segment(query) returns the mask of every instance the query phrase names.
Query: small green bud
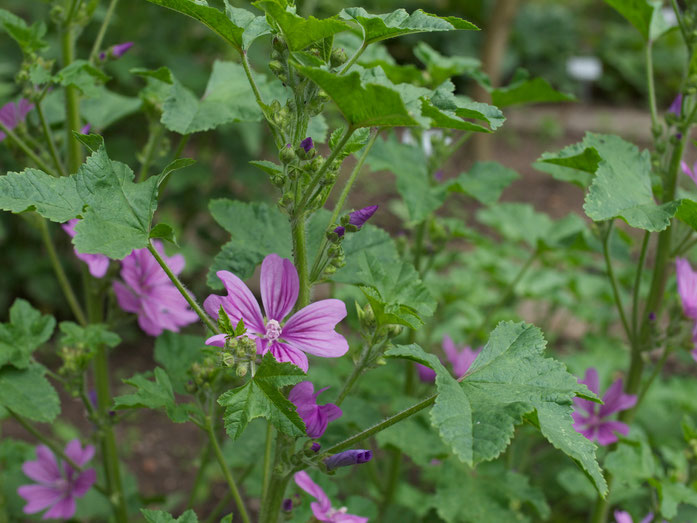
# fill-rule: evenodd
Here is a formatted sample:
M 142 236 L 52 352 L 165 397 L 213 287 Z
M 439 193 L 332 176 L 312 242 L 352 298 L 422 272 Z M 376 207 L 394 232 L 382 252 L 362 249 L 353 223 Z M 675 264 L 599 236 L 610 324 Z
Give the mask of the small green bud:
M 281 175 L 276 175 L 271 178 L 271 180 L 272 184 L 278 188 L 282 188 L 285 184 L 285 180 L 283 176 Z
M 328 265 L 324 270 L 324 274 L 328 276 L 333 274 L 338 270 L 337 267 L 336 267 L 332 265 Z
M 348 58 L 343 48 L 335 48 L 332 52 L 330 59 L 331 67 L 337 67 L 344 64 L 348 59 Z
M 279 53 L 282 53 L 287 50 L 287 45 L 283 38 L 278 36 L 274 36 L 272 40 L 272 45 L 274 50 Z
M 325 103 L 329 101 L 330 101 L 331 98 L 329 96 L 325 91 L 321 90 L 317 93 L 317 98 L 321 103 Z
M 312 160 L 309 165 L 310 169 L 316 172 L 321 168 L 325 161 L 325 159 L 320 155 L 316 155 Z
M 403 329 L 404 328 L 400 325 L 390 325 L 387 329 L 387 333 L 388 337 L 393 338 L 398 336 L 402 333 Z
M 375 365 L 382 366 L 386 365 L 387 363 L 386 359 L 382 356 L 379 356 L 375 361 Z
M 287 146 L 282 148 L 279 152 L 279 158 L 283 164 L 288 164 L 296 159 L 296 153 L 291 147 Z
M 238 377 L 244 377 L 248 373 L 249 365 L 248 363 L 244 362 L 243 361 L 236 369 L 236 373 Z
M 221 355 L 221 362 L 223 366 L 230 367 L 234 365 L 235 361 L 234 355 L 228 352 L 222 352 Z
M 279 75 L 284 72 L 284 67 L 282 63 L 280 61 L 276 60 L 271 60 L 268 65 L 273 74 L 278 76 Z

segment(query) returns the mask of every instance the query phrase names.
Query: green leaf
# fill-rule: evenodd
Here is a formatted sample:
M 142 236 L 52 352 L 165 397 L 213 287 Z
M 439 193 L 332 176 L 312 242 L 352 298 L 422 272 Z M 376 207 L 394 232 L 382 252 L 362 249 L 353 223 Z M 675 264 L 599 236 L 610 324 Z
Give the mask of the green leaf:
M 429 85 L 436 87 L 452 77 L 458 76 L 466 72 L 478 70 L 481 66 L 480 60 L 471 57 L 457 56 L 444 56 L 427 44 L 426 42 L 419 41 L 414 49 L 414 54 L 426 67 L 429 79 Z
M 368 224 L 361 227 L 359 232 L 345 236 L 342 246 L 347 264 L 329 277 L 332 281 L 357 285 L 362 283 L 360 259 L 361 253 L 369 253 L 385 267 L 398 262 L 399 256 L 396 245 L 388 233 L 382 229 Z
M 630 487 L 638 487 L 645 481 L 653 477 L 657 472 L 656 464 L 649 445 L 646 441 L 636 442 L 631 442 L 622 440 L 616 449 L 608 454 L 604 461 L 604 466 L 608 472 L 612 474 L 613 480 L 623 485 Z
M 409 212 L 409 217 L 412 222 L 418 223 L 428 217 L 443 204 L 445 197 L 445 192 L 439 188 L 431 187 L 426 156 L 420 148 L 400 142 L 393 133 L 385 140 L 377 138 L 365 162 L 375 171 L 388 170 L 396 175 L 397 189 L 404 201 Z
M 297 15 L 292 9 L 287 8 L 276 0 L 262 0 L 253 2 L 253 5 L 265 11 L 278 25 L 290 50 L 295 51 L 301 51 L 313 43 L 332 36 L 337 33 L 349 29 L 349 24 L 335 18 L 330 18 L 321 20 L 311 16 L 307 19 Z
M 395 324 L 403 325 L 415 329 L 423 325 L 423 319 L 432 316 L 436 308 L 436 302 L 420 279 L 418 274 L 412 265 L 403 262 L 399 262 L 389 267 L 383 266 L 379 259 L 371 253 L 365 251 L 355 257 L 361 269 L 358 275 L 361 282 L 359 286 L 371 305 L 378 323 L 382 325 Z
M 147 0 L 153 3 L 168 8 L 193 18 L 201 22 L 237 49 L 241 51 L 245 47 L 243 39 L 244 28 L 233 22 L 228 16 L 217 9 L 210 7 L 204 2 L 197 2 L 193 0 Z M 237 20 L 241 20 L 242 17 L 237 12 Z
M 697 231 L 697 202 L 687 199 L 680 200 L 674 216 L 679 219 Z
M 85 60 L 75 60 L 69 65 L 58 72 L 53 80 L 63 86 L 74 86 L 83 94 L 88 97 L 98 97 L 102 92 L 101 85 L 109 79 L 109 76 Z
M 606 3 L 615 9 L 637 29 L 645 40 L 655 40 L 670 28 L 663 16 L 662 11 L 663 1 L 641 0 L 605 0 Z
M 559 92 L 552 88 L 548 82 L 541 78 L 529 78 L 529 74 L 522 69 L 517 71 L 509 85 L 491 90 L 492 104 L 500 108 L 514 105 L 538 103 L 559 102 L 571 101 L 575 100 L 575 96 L 568 94 Z
M 232 23 L 244 30 L 242 37 L 242 49 L 247 50 L 256 39 L 264 35 L 271 33 L 271 28 L 268 24 L 264 16 L 258 16 L 244 9 L 234 7 L 230 5 L 228 0 L 224 0 L 226 14 Z
M 154 354 L 154 360 L 165 369 L 175 392 L 182 395 L 186 393 L 186 385 L 190 378 L 188 372 L 193 363 L 202 360 L 205 354 L 202 349 L 205 345 L 203 337 L 185 334 L 180 334 L 165 330 L 155 341 Z
M 174 171 L 190 166 L 196 163 L 195 160 L 188 158 L 179 158 L 169 163 L 157 176 L 157 186 L 160 187 Z
M 541 156 L 533 165 L 537 169 L 550 174 L 557 179 L 575 184 L 585 189 L 592 182 L 592 175 L 597 169 L 599 164 L 602 160 L 597 150 L 591 147 L 587 147 L 583 142 L 566 147 L 557 153 L 544 152 Z
M 407 109 L 399 92 L 389 87 L 372 83 L 362 83 L 360 73 L 356 71 L 349 74 L 340 76 L 320 69 L 294 64 L 297 69 L 323 89 L 336 104 L 351 127 L 359 127 L 415 126 L 417 123 Z
M 115 259 L 121 259 L 134 250 L 147 246 L 151 222 L 157 203 L 156 177 L 152 177 L 141 183 L 133 183 L 134 174 L 128 166 L 119 162 L 110 161 L 103 144 L 86 161 L 74 175 L 56 178 L 36 169 L 27 169 L 21 173 L 10 173 L 0 178 L 0 208 L 16 213 L 34 210 L 49 220 L 61 223 L 77 217 L 83 218 L 76 227 L 76 235 L 73 242 L 78 252 L 104 254 Z
M 465 20 L 455 17 L 441 17 L 425 12 L 420 9 L 410 14 L 405 9 L 399 9 L 388 14 L 376 15 L 370 14 L 364 9 L 360 7 L 342 9 L 338 17 L 358 23 L 363 29 L 364 38 L 366 45 L 390 38 L 416 33 L 461 30 L 479 30 L 475 25 Z
M 160 223 L 151 229 L 149 236 L 150 239 L 163 239 L 172 243 L 175 245 L 178 245 L 175 232 L 173 228 L 169 224 Z
M 46 26 L 44 22 L 36 22 L 29 27 L 23 19 L 4 9 L 0 9 L 0 25 L 8 34 L 11 38 L 15 40 L 25 54 L 30 54 L 48 47 L 48 43 L 42 39 L 46 33 Z
M 51 338 L 55 325 L 55 319 L 49 315 L 43 315 L 26 301 L 22 299 L 16 299 L 9 311 L 9 323 L 0 323 L 0 367 L 9 364 L 19 369 L 27 368 L 31 360 L 32 353 L 40 346 Z
M 448 185 L 447 189 L 451 192 L 458 192 L 466 194 L 476 199 L 480 202 L 486 205 L 491 205 L 497 202 L 503 191 L 508 186 L 519 177 L 518 173 L 504 166 L 497 162 L 476 162 L 468 173 L 462 173 Z
M 534 326 L 523 323 L 501 322 L 491 334 L 488 342 L 472 365 L 461 386 L 472 407 L 473 443 L 471 465 L 496 458 L 509 444 L 516 426 L 522 422 L 524 417 L 536 425 L 552 445 L 561 450 L 577 462 L 589 476 L 602 496 L 607 492 L 607 486 L 595 457 L 596 446 L 579 433 L 574 430 L 571 414 L 573 410 L 572 399 L 576 396 L 597 400 L 595 396 L 570 373 L 562 363 L 543 356 L 546 343 L 540 330 Z
M 304 379 L 305 373 L 294 364 L 277 362 L 271 353 L 267 351 L 256 373 L 245 385 L 224 393 L 218 399 L 218 403 L 225 408 L 224 421 L 227 433 L 234 440 L 240 436 L 250 421 L 259 417 L 263 417 L 270 421 L 277 429 L 287 435 L 296 437 L 305 435 L 305 425 L 297 413 L 295 405 L 289 401 L 283 393 L 282 388 L 289 385 L 295 385 Z
M 140 109 L 142 102 L 139 98 L 125 96 L 111 91 L 105 88 L 101 88 L 98 95 L 92 98 L 83 98 L 80 102 L 81 113 L 85 120 L 89 123 L 96 129 L 102 131 L 106 129 L 114 123 L 130 115 L 135 113 Z
M 279 175 L 283 173 L 283 168 L 279 165 L 273 162 L 265 160 L 258 161 L 250 161 L 249 163 L 257 167 L 268 174 L 272 176 Z
M 253 122 L 262 120 L 261 111 L 241 65 L 233 62 L 215 61 L 204 95 L 200 99 L 175 78 L 168 98 L 164 102 L 161 122 L 168 129 L 181 134 L 189 134 L 213 129 L 224 124 L 234 122 Z M 268 88 L 266 76 L 257 74 L 257 80 L 263 90 Z
M 161 368 L 157 367 L 154 371 L 155 381 L 150 381 L 145 374 L 136 374 L 132 378 L 122 380 L 127 384 L 131 385 L 137 389 L 135 393 L 118 396 L 114 398 L 114 408 L 117 410 L 135 408 L 144 408 L 155 409 L 164 408 L 169 418 L 176 423 L 182 423 L 188 421 L 187 411 L 191 410 L 192 404 L 178 405 L 175 402 L 173 388 L 168 374 Z
M 507 239 L 513 241 L 523 241 L 535 248 L 539 239 L 543 238 L 552 226 L 552 220 L 547 214 L 536 212 L 531 204 L 515 202 L 503 202 L 477 211 L 477 220 L 484 224 L 495 229 Z
M 476 102 L 462 96 L 457 96 L 453 94 L 455 86 L 450 81 L 446 81 L 435 90 L 432 96 L 422 98 L 421 114 L 431 119 L 431 126 L 469 131 L 490 133 L 500 127 L 505 121 L 503 114 L 498 108 L 484 103 Z M 466 120 L 463 118 L 475 119 L 484 121 L 488 124 L 489 128 L 477 123 Z
M 90 324 L 84 327 L 72 322 L 60 322 L 59 327 L 62 334 L 61 343 L 64 346 L 72 346 L 83 345 L 93 350 L 102 345 L 111 348 L 118 346 L 121 342 L 121 338 L 116 333 L 109 331 L 107 325 L 103 324 Z
M 640 152 L 636 146 L 613 135 L 601 135 L 588 133 L 583 141 L 585 146 L 594 148 L 603 161 L 599 163 L 594 179 L 585 198 L 584 209 L 587 215 L 596 222 L 620 217 L 631 226 L 654 232 L 664 230 L 670 223 L 670 219 L 676 211 L 677 203 L 671 202 L 661 205 L 655 203 L 651 181 L 651 163 L 649 151 Z
M 442 439 L 463 462 L 473 463 L 473 439 L 472 412 L 469 400 L 458 383 L 435 355 L 424 352 L 422 348 L 414 343 L 410 345 L 399 345 L 391 348 L 384 353 L 386 357 L 406 358 L 431 368 L 436 372 L 436 383 L 438 395 L 430 414 L 433 426 L 438 430 Z
M 52 422 L 60 413 L 60 402 L 57 392 L 44 376 L 44 369 L 37 365 L 31 365 L 25 369 L 21 370 L 8 366 L 0 369 L 0 406 L 7 408 L 24 417 L 34 421 L 43 422 Z
M 337 158 L 341 160 L 356 152 L 360 151 L 370 138 L 370 134 L 371 132 L 369 128 L 359 128 L 350 137 L 344 146 L 343 150 L 339 154 Z M 328 144 L 332 151 L 339 143 L 346 130 L 345 128 L 337 128 L 330 136 Z
M 668 479 L 664 479 L 659 481 L 652 481 L 656 485 L 659 493 L 661 515 L 666 518 L 671 519 L 677 516 L 677 512 L 678 505 L 685 503 L 697 507 L 697 491 L 686 485 L 679 483 L 672 482 Z
M 198 523 L 198 518 L 193 510 L 189 509 L 176 519 L 167 512 L 159 510 L 144 509 L 140 509 L 140 512 L 148 523 Z

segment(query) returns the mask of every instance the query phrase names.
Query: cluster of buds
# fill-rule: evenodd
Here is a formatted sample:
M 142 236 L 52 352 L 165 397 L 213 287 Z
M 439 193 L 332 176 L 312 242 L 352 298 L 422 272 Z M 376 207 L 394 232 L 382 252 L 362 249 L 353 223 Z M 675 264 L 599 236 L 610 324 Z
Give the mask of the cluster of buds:
M 73 397 L 77 397 L 83 384 L 83 376 L 95 354 L 93 350 L 85 344 L 80 342 L 73 344 L 67 344 L 62 346 L 58 353 L 62 363 L 58 373 L 65 378 L 66 387 Z
M 191 378 L 186 387 L 188 392 L 193 393 L 203 389 L 210 389 L 213 382 L 217 376 L 219 371 L 219 366 L 217 363 L 215 358 L 211 356 L 206 356 L 202 362 L 197 362 L 193 363 L 189 371 Z
M 225 345 L 220 352 L 220 358 L 221 364 L 225 367 L 235 367 L 236 374 L 240 377 L 245 376 L 248 372 L 251 363 L 256 360 L 256 353 L 257 349 L 255 341 L 245 335 L 241 335 L 236 337 L 231 336 L 227 338 Z

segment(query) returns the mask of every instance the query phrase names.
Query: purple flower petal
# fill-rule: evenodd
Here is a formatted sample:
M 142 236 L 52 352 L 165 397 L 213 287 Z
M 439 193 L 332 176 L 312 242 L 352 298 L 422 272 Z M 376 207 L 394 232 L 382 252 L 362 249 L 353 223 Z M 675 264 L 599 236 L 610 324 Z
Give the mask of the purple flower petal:
M 45 483 L 49 484 L 61 479 L 61 472 L 54 455 L 45 445 L 39 445 L 36 449 L 37 460 L 33 461 L 28 461 L 23 464 L 22 469 L 25 474 L 31 479 L 40 483 Z
M 323 389 L 315 393 L 313 384 L 308 381 L 303 381 L 293 387 L 288 396 L 289 401 L 296 405 L 296 409 L 298 414 L 303 420 L 306 426 L 306 432 L 309 437 L 314 438 L 318 438 L 322 436 L 326 430 L 328 422 L 338 419 L 343 413 L 341 409 L 333 404 L 318 405 L 316 401 L 318 395 L 326 389 Z
M 211 346 L 224 347 L 226 343 L 227 334 L 218 334 L 210 337 L 206 339 L 205 344 Z
M 66 456 L 82 467 L 94 457 L 95 451 L 95 447 L 91 445 L 86 445 L 84 449 L 81 446 L 79 439 L 73 439 L 66 445 L 65 452 Z
M 299 289 L 299 281 L 297 271 L 290 260 L 282 258 L 274 253 L 265 257 L 262 263 L 260 281 L 262 301 L 267 318 L 282 321 L 292 309 L 297 300 Z
M 378 205 L 372 205 L 350 213 L 349 223 L 360 228 L 367 220 L 371 218 L 374 213 L 378 210 Z
M 43 519 L 70 519 L 75 514 L 76 508 L 76 504 L 75 499 L 71 494 L 59 501 L 54 505 L 44 514 Z
M 676 116 L 679 117 L 681 113 L 682 109 L 682 94 L 678 94 L 671 104 L 668 110 L 668 112 L 672 113 Z
M 95 469 L 88 469 L 82 471 L 79 475 L 75 481 L 74 486 L 73 492 L 75 496 L 80 497 L 84 496 L 91 487 L 96 481 L 97 477 Z
M 693 271 L 691 266 L 687 259 L 683 258 L 676 258 L 676 273 L 678 292 L 680 296 L 684 312 L 686 316 L 693 319 L 697 319 L 697 272 Z
M 320 516 L 323 516 L 331 510 L 331 503 L 328 497 L 320 486 L 315 483 L 305 471 L 299 471 L 294 476 L 294 481 L 300 488 L 316 499 L 318 503 L 313 503 L 313 505 L 317 505 L 320 510 Z
M 306 138 L 300 142 L 300 145 L 305 152 L 307 153 L 314 148 L 314 146 L 313 141 L 311 137 Z
M 628 409 L 634 406 L 637 401 L 637 395 L 623 394 L 623 383 L 622 379 L 618 379 L 612 384 L 603 397 L 604 404 L 600 406 L 599 417 L 606 417 L 616 412 Z
M 210 295 L 204 302 L 204 308 L 212 317 L 217 318 L 219 306 L 222 304 L 231 321 L 235 326 L 242 318 L 247 329 L 254 333 L 263 335 L 266 330 L 260 308 L 253 294 L 241 279 L 228 271 L 219 271 L 215 274 L 220 278 L 228 292 L 227 296 Z
M 345 232 L 345 227 L 341 226 L 339 226 L 334 229 L 334 232 L 340 237 L 344 236 Z
M 94 254 L 80 253 L 74 247 L 74 252 L 76 257 L 88 265 L 88 269 L 91 275 L 96 278 L 100 278 L 104 277 L 108 269 L 110 261 L 107 256 L 99 254 Z M 63 229 L 72 239 L 76 234 L 75 228 L 80 220 L 76 219 L 73 219 L 61 225 Z
M 335 325 L 346 316 L 346 307 L 343 301 L 335 299 L 328 299 L 315 302 L 298 311 L 291 317 L 283 328 L 281 335 L 289 344 L 308 353 L 323 357 L 338 357 L 344 355 L 348 350 L 348 344 L 345 338 L 334 331 Z
M 633 523 L 633 520 L 630 514 L 626 512 L 618 510 L 614 512 L 614 515 L 616 523 Z
M 117 44 L 111 47 L 111 52 L 115 58 L 119 58 L 123 56 L 134 44 L 133 42 L 125 42 L 120 44 Z
M 289 344 L 276 341 L 270 344 L 269 349 L 278 362 L 287 362 L 292 363 L 305 372 L 308 372 L 309 364 L 307 357 L 303 351 Z
M 435 381 L 436 377 L 436 372 L 430 368 L 421 364 L 415 363 L 415 364 L 420 381 L 428 383 Z
M 616 421 L 608 421 L 598 425 L 596 439 L 599 444 L 605 446 L 616 442 L 618 438 L 615 433 L 617 432 L 625 436 L 629 433 L 629 426 L 622 422 Z
M 329 457 L 323 461 L 329 470 L 345 466 L 349 466 L 366 463 L 372 459 L 372 450 L 355 449 L 357 450 L 350 450 L 344 451 Z
M 50 487 L 43 485 L 33 484 L 20 486 L 17 490 L 18 494 L 28 502 L 23 509 L 24 513 L 31 514 L 41 511 L 58 502 L 61 498 L 63 494 L 61 490 L 54 487 Z
M 584 380 L 580 380 L 580 383 L 585 384 L 595 395 L 599 394 L 599 381 L 598 374 L 596 368 L 591 367 L 586 371 Z

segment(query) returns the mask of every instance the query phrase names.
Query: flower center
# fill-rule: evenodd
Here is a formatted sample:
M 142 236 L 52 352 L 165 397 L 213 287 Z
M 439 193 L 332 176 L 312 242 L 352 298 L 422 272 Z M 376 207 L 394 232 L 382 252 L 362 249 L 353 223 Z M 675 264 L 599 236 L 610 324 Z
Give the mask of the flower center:
M 266 331 L 265 338 L 271 342 L 276 341 L 280 337 L 282 329 L 278 321 L 272 319 L 267 322 Z

